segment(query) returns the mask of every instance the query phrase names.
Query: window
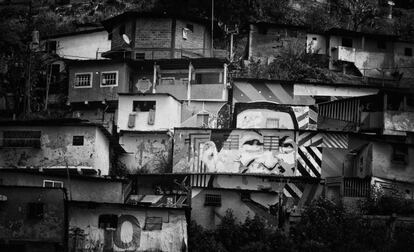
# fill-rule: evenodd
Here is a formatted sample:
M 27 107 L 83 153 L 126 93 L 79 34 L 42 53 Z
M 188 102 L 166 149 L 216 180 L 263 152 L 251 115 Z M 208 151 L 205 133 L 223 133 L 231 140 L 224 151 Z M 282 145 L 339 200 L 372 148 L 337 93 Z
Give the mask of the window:
M 230 150 L 235 149 L 235 150 L 239 149 L 239 135 L 226 135 L 225 138 L 227 139 L 223 144 L 223 149 L 228 149 Z
M 413 53 L 412 48 L 405 48 L 404 51 L 404 55 L 407 56 L 408 56 L 412 57 L 413 55 Z
M 353 42 L 352 38 L 342 38 L 342 46 L 347 47 L 353 47 Z
M 209 114 L 207 113 L 200 113 L 202 114 L 197 114 L 197 125 L 200 126 L 208 126 L 208 124 Z
M 145 222 L 144 230 L 150 231 L 157 230 L 161 230 L 162 228 L 162 217 L 146 217 Z
M 279 119 L 275 118 L 267 118 L 266 121 L 266 128 L 279 128 Z
M 263 140 L 264 142 L 264 150 L 272 151 L 274 150 L 278 150 L 279 148 L 279 137 L 277 136 L 264 136 Z
M 192 32 L 194 32 L 194 28 L 193 24 L 186 24 L 186 28 Z
M 40 143 L 41 131 L 4 131 L 3 134 L 3 147 L 25 147 L 40 148 Z
M 101 75 L 101 87 L 116 86 L 118 85 L 118 71 L 112 71 L 110 72 L 102 72 Z
M 173 77 L 164 77 L 162 78 L 161 79 L 161 85 L 174 85 L 175 83 L 175 78 Z
M 408 149 L 408 147 L 403 145 L 397 145 L 393 146 L 393 151 L 392 162 L 396 163 L 405 164 L 407 163 Z
M 241 197 L 241 201 L 249 201 L 251 200 L 250 193 L 245 191 L 242 191 L 240 195 Z
M 112 32 L 109 32 L 108 35 L 107 40 L 110 40 L 111 42 L 112 38 Z
M 205 201 L 204 205 L 207 206 L 221 206 L 221 195 L 217 194 L 206 194 L 205 197 Z
M 45 180 L 43 180 L 43 187 L 59 188 L 63 188 L 63 182 L 61 181 Z
M 31 202 L 27 204 L 27 218 L 30 219 L 38 220 L 43 218 L 44 212 L 44 203 L 40 202 Z
M 264 35 L 266 35 L 268 31 L 267 27 L 263 26 L 258 26 L 258 33 Z
M 92 73 L 76 73 L 75 76 L 75 80 L 74 87 L 77 88 L 88 88 L 92 87 Z
M 75 146 L 83 146 L 84 144 L 84 136 L 73 136 L 73 140 L 72 145 Z
M 151 110 L 155 110 L 156 106 L 156 102 L 154 101 L 133 101 L 133 111 L 138 112 L 149 112 Z
M 378 40 L 377 43 L 378 50 L 379 49 L 386 49 L 386 42 L 382 40 Z
M 105 215 L 100 215 L 98 220 L 98 224 L 99 228 L 106 229 L 116 229 L 117 227 L 118 221 L 118 217 L 115 215 L 107 214 L 103 214 Z
M 135 53 L 135 59 L 138 60 L 145 60 L 145 53 Z
M 47 41 L 46 44 L 46 51 L 49 53 L 56 53 L 57 47 L 57 41 Z
M 220 73 L 218 72 L 214 72 L 216 73 L 196 73 L 195 76 L 195 84 L 217 84 L 221 83 Z

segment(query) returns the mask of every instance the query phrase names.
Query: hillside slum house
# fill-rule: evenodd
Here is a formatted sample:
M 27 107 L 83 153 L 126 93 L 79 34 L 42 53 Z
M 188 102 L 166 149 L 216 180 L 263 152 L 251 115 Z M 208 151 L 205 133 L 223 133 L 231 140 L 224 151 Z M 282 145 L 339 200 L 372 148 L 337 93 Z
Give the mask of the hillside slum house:
M 270 79 L 266 76 L 248 77 L 231 73 L 228 52 L 214 48 L 211 42 L 211 21 L 195 17 L 153 13 L 126 12 L 103 21 L 102 26 L 71 33 L 52 35 L 45 39 L 46 49 L 59 56 L 50 64 L 56 74 L 50 86 L 65 84 L 65 90 L 49 98 L 50 110 L 66 110 L 66 118 L 52 119 L 14 120 L 4 117 L 0 124 L 0 250 L 59 251 L 65 246 L 71 251 L 188 251 L 187 227 L 192 219 L 205 228 L 215 228 L 230 207 L 238 219 L 243 220 L 249 215 L 258 215 L 274 225 L 282 228 L 298 220 L 306 207 L 321 194 L 354 209 L 357 201 L 368 197 L 372 185 L 380 187 L 391 194 L 399 192 L 407 199 L 414 199 L 414 183 L 413 92 L 408 85 L 414 74 L 401 66 L 412 64 L 414 43 L 401 41 L 395 36 L 332 29 L 324 33 L 316 33 L 305 27 L 260 22 L 250 23 L 246 59 L 270 63 L 284 48 L 293 46 L 327 60 L 323 61 L 327 70 L 352 76 L 352 81 L 323 82 Z M 6 105 L 0 108 L 13 114 L 14 108 L 7 98 L 1 97 Z M 62 93 L 68 97 L 59 107 L 52 105 L 63 101 L 59 98 Z M 220 35 L 220 27 L 213 23 L 215 34 Z

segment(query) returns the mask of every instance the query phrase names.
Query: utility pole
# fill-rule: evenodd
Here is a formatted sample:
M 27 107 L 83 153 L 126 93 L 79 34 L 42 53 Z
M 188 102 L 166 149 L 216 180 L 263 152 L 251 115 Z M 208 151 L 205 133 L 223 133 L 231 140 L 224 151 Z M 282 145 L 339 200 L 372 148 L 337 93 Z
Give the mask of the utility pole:
M 25 104 L 24 111 L 24 115 L 25 117 L 31 113 L 31 68 L 32 48 L 32 39 L 28 44 L 27 49 L 28 61 L 26 66 L 25 87 L 25 101 L 24 106 Z M 29 11 L 27 19 L 27 32 L 31 32 L 32 30 L 32 23 L 33 25 L 32 18 L 32 4 L 31 0 L 29 2 Z
M 212 0 L 211 3 L 211 55 L 213 58 L 214 54 L 213 56 L 214 50 L 214 0 Z
M 230 57 L 230 62 L 233 62 L 234 58 L 234 39 L 234 35 L 237 35 L 239 33 L 239 29 L 237 24 L 230 28 L 229 28 L 226 24 L 225 29 L 226 34 L 230 34 L 230 52 L 229 59 Z

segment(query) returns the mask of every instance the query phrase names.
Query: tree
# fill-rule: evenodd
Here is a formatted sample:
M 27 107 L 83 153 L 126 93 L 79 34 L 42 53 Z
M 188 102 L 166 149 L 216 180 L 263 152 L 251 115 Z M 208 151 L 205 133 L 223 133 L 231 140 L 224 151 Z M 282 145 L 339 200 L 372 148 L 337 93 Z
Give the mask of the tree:
M 346 0 L 342 1 L 340 0 L 336 0 L 332 3 L 338 7 L 336 14 L 342 15 L 350 18 L 348 23 L 346 19 L 342 21 L 344 24 L 349 23 L 347 29 L 350 29 L 356 31 L 360 30 L 363 25 L 370 21 L 379 16 L 379 11 L 378 2 L 375 0 Z

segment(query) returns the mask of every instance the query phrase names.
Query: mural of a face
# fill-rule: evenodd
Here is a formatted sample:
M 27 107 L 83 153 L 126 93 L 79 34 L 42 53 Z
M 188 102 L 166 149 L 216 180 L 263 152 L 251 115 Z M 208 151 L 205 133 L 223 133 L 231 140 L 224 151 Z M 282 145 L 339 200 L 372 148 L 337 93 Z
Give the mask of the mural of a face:
M 201 154 L 201 160 L 204 166 L 203 168 L 208 172 L 239 173 L 265 173 L 278 174 L 286 176 L 291 176 L 295 175 L 295 155 L 296 144 L 290 136 L 285 136 L 281 137 L 275 136 L 268 137 L 263 135 L 257 131 L 241 131 L 233 130 L 228 136 L 219 153 L 215 144 L 213 141 L 205 142 Z M 274 142 L 269 144 L 269 139 Z
M 237 128 L 270 128 L 268 127 L 276 128 L 291 129 L 295 129 L 295 122 L 296 118 L 292 118 L 292 116 L 290 113 L 283 111 L 278 111 L 266 109 L 253 109 L 249 110 L 245 110 L 237 115 Z M 269 122 L 269 119 L 273 119 L 273 122 Z

